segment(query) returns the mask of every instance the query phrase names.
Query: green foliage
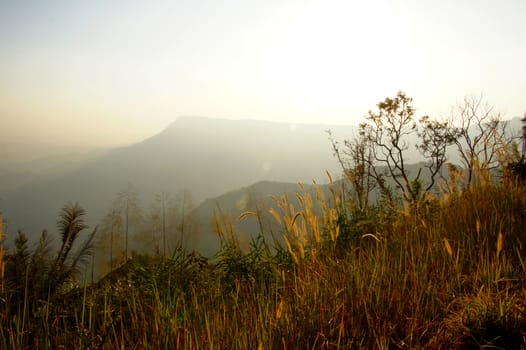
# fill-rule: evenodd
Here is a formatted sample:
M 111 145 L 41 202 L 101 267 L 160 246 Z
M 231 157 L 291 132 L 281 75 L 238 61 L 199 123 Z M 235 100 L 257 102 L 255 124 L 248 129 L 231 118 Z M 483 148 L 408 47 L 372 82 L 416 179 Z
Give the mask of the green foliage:
M 239 242 L 235 239 L 227 240 L 223 240 L 220 249 L 216 255 L 216 266 L 219 270 L 221 282 L 225 288 L 232 289 L 239 283 L 252 283 L 256 282 L 266 284 L 270 284 L 276 273 L 276 263 L 264 238 L 261 234 L 255 238 L 251 239 L 248 250 L 246 252 L 241 249 Z M 283 259 L 282 256 L 277 259 Z
M 351 210 L 349 214 L 343 206 L 339 208 L 337 216 L 336 225 L 339 229 L 339 234 L 336 241 L 335 253 L 341 257 L 345 257 L 346 254 L 353 249 L 358 248 L 364 235 L 372 234 L 376 233 L 377 227 L 375 223 L 380 219 L 378 216 L 378 207 L 367 207 L 367 211 Z
M 509 168 L 514 176 L 516 176 L 519 180 L 524 181 L 526 180 L 526 162 L 525 160 L 521 158 L 520 160 L 509 164 Z

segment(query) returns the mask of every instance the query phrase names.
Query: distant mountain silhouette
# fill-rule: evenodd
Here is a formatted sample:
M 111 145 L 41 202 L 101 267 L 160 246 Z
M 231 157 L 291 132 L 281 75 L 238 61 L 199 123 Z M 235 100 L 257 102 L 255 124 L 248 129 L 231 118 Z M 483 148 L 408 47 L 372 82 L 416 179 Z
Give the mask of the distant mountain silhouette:
M 195 117 L 181 117 L 159 134 L 136 144 L 102 152 L 95 156 L 91 156 L 80 165 L 78 161 L 72 166 L 64 166 L 58 163 L 56 170 L 45 172 L 45 176 L 9 174 L 9 181 L 0 186 L 0 206 L 10 234 L 8 242 L 12 240 L 17 229 L 23 229 L 33 241 L 45 227 L 53 234 L 59 209 L 68 202 L 79 202 L 87 211 L 89 224 L 94 227 L 108 211 L 117 193 L 132 184 L 140 195 L 143 207 L 148 208 L 155 194 L 162 192 L 174 194 L 188 189 L 195 203 L 201 203 L 194 212 L 204 224 L 203 237 L 210 237 L 210 217 L 218 207 L 235 217 L 240 211 L 231 206 L 235 201 L 228 196 L 238 196 L 244 191 L 254 198 L 263 198 L 267 205 L 269 196 L 294 191 L 295 183 L 326 183 L 326 169 L 338 177 L 341 170 L 333 155 L 326 131 L 331 130 L 336 140 L 353 137 L 357 127 L 349 126 L 293 124 L 246 120 L 230 120 Z M 408 161 L 415 163 L 419 161 L 418 151 L 412 146 L 408 151 Z M 518 117 L 510 120 L 509 131 L 520 130 L 521 125 Z M 205 243 L 199 242 L 204 249 L 211 248 Z M 450 161 L 455 162 L 455 154 L 451 153 Z M 262 196 L 252 196 L 255 192 Z
M 45 228 L 54 233 L 56 217 L 61 207 L 69 201 L 78 202 L 87 210 L 88 220 L 93 227 L 108 210 L 116 193 L 132 183 L 140 195 L 143 203 L 148 205 L 155 193 L 163 191 L 174 194 L 184 189 L 189 189 L 196 203 L 262 180 L 309 183 L 313 180 L 325 181 L 325 171 L 339 172 L 338 164 L 333 157 L 326 130 L 331 129 L 337 137 L 350 137 L 356 129 L 351 126 L 342 126 L 291 124 L 248 120 L 229 120 L 194 117 L 181 117 L 159 134 L 137 144 L 108 151 L 80 166 L 39 179 L 24 183 L 22 187 L 0 188 L 0 208 L 3 212 L 12 238 L 17 229 L 23 229 L 33 240 Z

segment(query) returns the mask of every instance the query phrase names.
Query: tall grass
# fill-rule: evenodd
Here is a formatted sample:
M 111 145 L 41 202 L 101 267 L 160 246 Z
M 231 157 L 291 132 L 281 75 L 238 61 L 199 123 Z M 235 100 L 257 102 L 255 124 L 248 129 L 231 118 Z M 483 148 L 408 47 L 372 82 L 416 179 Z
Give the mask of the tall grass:
M 2 311 L 0 338 L 2 348 L 21 348 L 29 344 L 32 348 L 171 349 L 431 349 L 526 348 L 526 263 L 524 257 L 526 242 L 526 186 L 506 179 L 499 182 L 482 180 L 468 188 L 445 192 L 416 205 L 392 212 L 392 208 L 371 210 L 365 226 L 346 212 L 339 193 L 334 189 L 328 194 L 298 190 L 297 198 L 277 197 L 272 214 L 280 225 L 283 243 L 265 241 L 262 235 L 247 244 L 238 241 L 232 225 L 217 222 L 216 231 L 224 238 L 222 248 L 211 261 L 178 249 L 171 257 L 136 255 L 127 263 L 97 283 L 73 288 L 61 304 L 45 310 L 40 318 L 28 324 L 23 310 L 12 320 L 6 320 Z M 242 215 L 241 220 L 258 220 L 255 212 Z M 27 327 L 33 330 L 31 340 L 27 336 Z M 341 240 L 344 235 L 352 236 L 352 240 Z

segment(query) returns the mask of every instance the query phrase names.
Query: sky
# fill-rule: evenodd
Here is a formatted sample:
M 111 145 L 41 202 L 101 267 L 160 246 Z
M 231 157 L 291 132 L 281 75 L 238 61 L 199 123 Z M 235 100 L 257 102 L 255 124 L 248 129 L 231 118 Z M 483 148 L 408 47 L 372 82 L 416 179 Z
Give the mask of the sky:
M 297 123 L 358 124 L 366 113 L 385 97 L 394 97 L 399 89 L 412 97 L 419 115 L 446 116 L 453 105 L 468 95 L 481 96 L 506 118 L 522 116 L 526 109 L 526 0 L 361 0 L 253 0 L 92 1 L 0 0 L 0 141 L 44 143 L 62 145 L 114 146 L 136 142 L 158 133 L 180 116 L 204 116 L 217 118 L 252 119 Z

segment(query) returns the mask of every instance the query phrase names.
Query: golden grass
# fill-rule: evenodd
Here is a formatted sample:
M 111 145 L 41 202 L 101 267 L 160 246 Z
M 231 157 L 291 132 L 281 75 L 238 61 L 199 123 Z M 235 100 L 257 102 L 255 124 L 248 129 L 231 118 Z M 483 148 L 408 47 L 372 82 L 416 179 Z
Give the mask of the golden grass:
M 4 244 L 5 236 L 3 232 L 3 226 L 2 213 L 0 210 L 0 283 L 3 291 L 4 283 L 5 267 L 5 263 L 4 259 L 5 253 Z
M 370 212 L 372 225 L 360 226 L 358 222 L 342 222 L 340 197 L 336 190 L 306 192 L 300 188 L 295 196 L 275 198 L 275 207 L 269 211 L 281 228 L 284 246 L 270 247 L 264 242 L 250 244 L 242 250 L 238 242 L 226 245 L 211 264 L 202 267 L 187 260 L 149 257 L 112 282 L 86 288 L 69 306 L 65 318 L 57 314 L 35 321 L 34 329 L 47 329 L 47 336 L 24 333 L 21 342 L 10 341 L 22 322 L 1 320 L 0 347 L 8 348 L 25 342 L 37 348 L 95 348 L 112 349 L 133 347 L 140 349 L 422 349 L 526 348 L 526 265 L 523 258 L 526 241 L 526 189 L 523 185 L 480 181 L 475 186 L 431 199 L 426 203 L 386 215 L 382 208 Z M 222 218 L 215 225 L 218 234 L 228 240 L 236 240 L 235 227 Z M 340 246 L 342 237 L 352 234 L 357 238 L 350 245 Z M 238 220 L 255 220 L 256 212 L 247 211 Z

